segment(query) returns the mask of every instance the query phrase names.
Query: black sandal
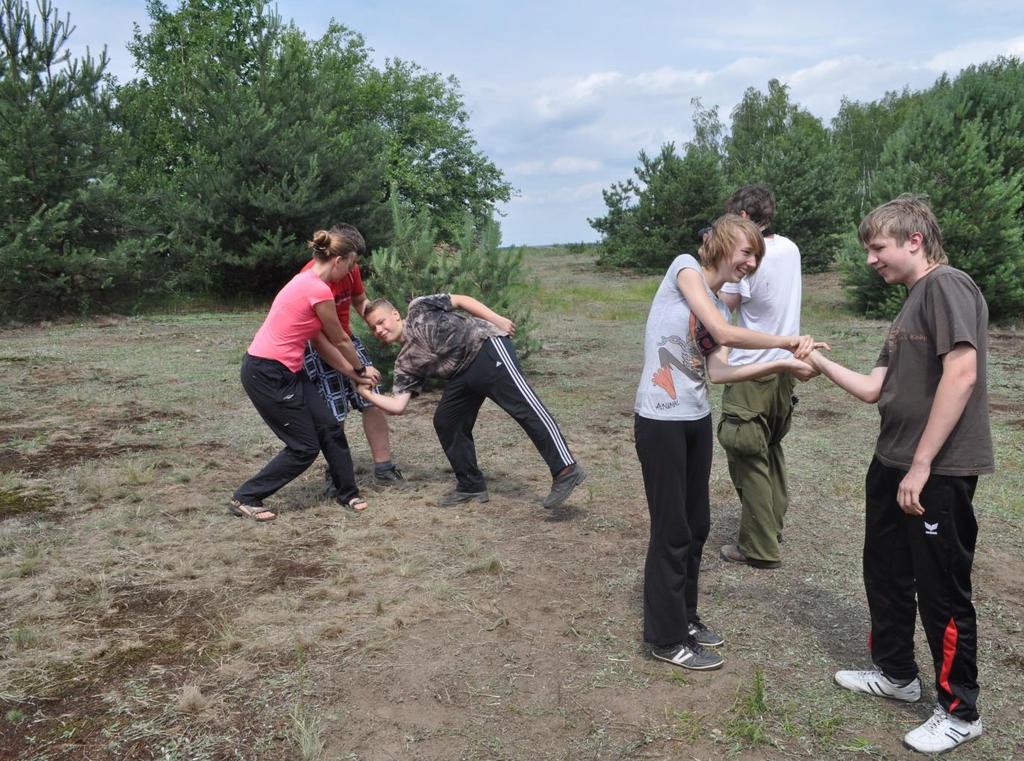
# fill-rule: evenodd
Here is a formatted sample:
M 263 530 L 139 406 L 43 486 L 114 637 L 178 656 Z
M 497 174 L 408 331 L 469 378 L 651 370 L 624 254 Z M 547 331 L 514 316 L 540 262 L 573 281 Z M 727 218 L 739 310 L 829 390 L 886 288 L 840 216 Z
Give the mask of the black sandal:
M 276 514 L 260 505 L 245 505 L 236 499 L 232 499 L 229 504 L 228 511 L 233 515 L 237 517 L 251 519 L 257 522 L 267 522 L 276 519 Z
M 356 513 L 361 513 L 368 507 L 368 503 L 366 499 L 360 495 L 356 495 L 341 503 L 344 507 L 349 510 Z

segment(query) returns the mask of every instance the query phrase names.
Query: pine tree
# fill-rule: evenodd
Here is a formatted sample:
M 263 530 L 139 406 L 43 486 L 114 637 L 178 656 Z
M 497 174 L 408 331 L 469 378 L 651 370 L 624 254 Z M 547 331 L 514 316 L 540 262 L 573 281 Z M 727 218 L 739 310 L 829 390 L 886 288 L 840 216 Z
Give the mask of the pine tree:
M 613 185 L 602 193 L 608 210 L 605 216 L 589 220 L 592 227 L 603 234 L 600 263 L 610 266 L 629 267 L 645 271 L 662 271 L 678 254 L 695 251 L 699 243 L 697 232 L 720 214 L 726 193 L 720 148 L 721 128 L 716 109 L 705 109 L 695 99 L 694 140 L 687 143 L 681 157 L 671 143 L 664 145 L 658 155 L 652 158 L 642 150 L 638 157 L 639 164 L 634 170 L 635 178 Z
M 762 182 L 771 187 L 777 199 L 777 210 L 774 227 L 778 232 L 793 239 L 801 249 L 804 270 L 810 272 L 823 271 L 833 261 L 839 247 L 839 233 L 843 224 L 834 160 L 828 133 L 818 119 L 789 101 L 788 87 L 772 79 L 765 94 L 750 87 L 732 113 L 732 129 L 725 143 L 727 172 L 733 187 Z
M 62 313 L 85 311 L 95 306 L 129 303 L 138 294 L 138 252 L 148 244 L 124 239 L 130 225 L 124 214 L 123 193 L 115 177 L 115 135 L 111 126 L 109 89 L 105 85 L 106 52 L 73 60 L 65 47 L 73 30 L 69 16 L 61 17 L 48 0 L 41 1 L 35 16 L 25 0 L 2 0 L 0 7 L 0 120 L 4 125 L 0 137 L 0 319 L 36 319 Z
M 1024 172 L 1020 164 L 1024 118 L 1019 99 L 1024 95 L 1024 69 L 1017 61 L 1003 61 L 967 70 L 955 81 L 941 80 L 921 97 L 921 102 L 886 143 L 870 192 L 874 204 L 882 203 L 905 191 L 928 195 L 941 226 L 949 263 L 970 273 L 986 296 L 993 321 L 1024 314 L 1024 188 Z M 890 314 L 898 301 L 877 277 L 866 272 L 862 257 L 853 257 L 846 280 L 855 293 L 855 303 L 869 311 Z M 1000 104 L 1001 99 L 1012 94 L 1016 99 Z M 1017 157 L 1007 162 L 1006 155 Z

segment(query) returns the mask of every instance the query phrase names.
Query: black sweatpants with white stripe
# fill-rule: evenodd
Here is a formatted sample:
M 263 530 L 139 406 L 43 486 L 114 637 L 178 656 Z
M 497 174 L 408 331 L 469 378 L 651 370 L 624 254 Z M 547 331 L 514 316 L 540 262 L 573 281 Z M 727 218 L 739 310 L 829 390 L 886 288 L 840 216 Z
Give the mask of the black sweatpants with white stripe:
M 489 398 L 514 418 L 525 431 L 547 464 L 553 477 L 575 461 L 554 419 L 526 380 L 512 342 L 506 337 L 495 337 L 485 341 L 473 362 L 464 370 L 449 380 L 434 416 L 434 427 L 442 447 L 455 472 L 459 491 L 478 492 L 486 489 L 486 483 L 477 463 L 473 431 L 479 410 L 485 399 Z
M 871 618 L 869 645 L 874 663 L 889 677 L 897 680 L 911 679 L 919 673 L 914 654 L 915 614 L 919 613 L 933 659 L 938 703 L 949 713 L 968 722 L 977 719 L 977 628 L 972 596 L 971 572 L 978 529 L 972 503 L 978 476 L 947 476 L 931 474 L 919 497 L 925 515 L 912 517 L 901 510 L 897 500 L 898 488 L 907 471 L 886 466 L 874 457 L 866 478 L 866 526 L 863 562 L 865 587 Z

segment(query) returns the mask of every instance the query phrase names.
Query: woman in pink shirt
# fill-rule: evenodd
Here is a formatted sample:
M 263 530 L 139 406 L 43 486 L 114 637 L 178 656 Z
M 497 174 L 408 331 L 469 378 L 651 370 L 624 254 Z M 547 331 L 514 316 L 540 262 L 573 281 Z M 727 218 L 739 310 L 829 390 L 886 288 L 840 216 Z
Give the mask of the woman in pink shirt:
M 263 469 L 236 490 L 229 505 L 231 514 L 260 521 L 274 520 L 275 513 L 265 508 L 262 501 L 305 471 L 322 451 L 340 504 L 356 511 L 365 509 L 367 501 L 358 494 L 347 438 L 317 388 L 301 368 L 306 342 L 323 332 L 331 343 L 339 347 L 346 345 L 345 334 L 340 324 L 329 283 L 344 278 L 356 260 L 357 242 L 343 230 L 321 231 L 315 233 L 309 244 L 315 260 L 312 268 L 296 275 L 277 293 L 267 317 L 255 336 L 242 361 L 240 382 L 259 413 L 285 446 Z M 373 382 L 365 376 L 365 369 L 352 367 L 350 359 L 340 356 L 339 369 L 358 383 Z

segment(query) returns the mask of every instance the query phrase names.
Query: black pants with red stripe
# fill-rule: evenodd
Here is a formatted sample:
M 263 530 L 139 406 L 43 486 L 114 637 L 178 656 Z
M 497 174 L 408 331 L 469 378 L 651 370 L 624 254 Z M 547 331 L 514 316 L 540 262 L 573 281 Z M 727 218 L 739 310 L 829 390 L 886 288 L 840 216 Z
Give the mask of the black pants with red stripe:
M 477 463 L 473 431 L 479 410 L 486 398 L 491 399 L 516 420 L 525 431 L 547 464 L 553 476 L 575 461 L 554 419 L 525 379 L 512 342 L 507 337 L 495 337 L 485 341 L 476 357 L 467 368 L 449 380 L 434 415 L 434 427 L 442 447 L 455 472 L 459 491 L 478 492 L 486 489 L 486 483 Z
M 935 667 L 936 688 L 940 705 L 955 717 L 969 721 L 977 719 L 976 613 L 972 601 L 971 573 L 977 530 L 972 501 L 978 476 L 963 477 L 931 475 L 919 498 L 925 510 L 924 516 L 908 516 L 897 505 L 897 491 L 906 471 L 885 466 L 875 457 L 866 476 L 866 525 L 863 563 L 865 586 L 871 618 L 870 650 L 874 663 L 890 678 L 901 680 L 917 677 L 918 668 L 914 655 L 915 614 L 919 611 Z

